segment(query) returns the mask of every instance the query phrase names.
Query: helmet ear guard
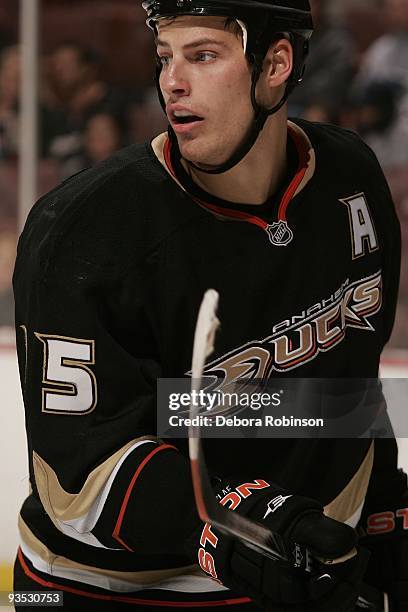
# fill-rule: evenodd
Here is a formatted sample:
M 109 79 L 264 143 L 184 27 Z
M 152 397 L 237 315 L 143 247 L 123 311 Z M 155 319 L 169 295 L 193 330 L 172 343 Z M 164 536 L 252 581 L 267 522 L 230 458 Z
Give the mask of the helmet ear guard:
M 148 15 L 146 23 L 157 35 L 157 21 L 162 18 L 185 15 L 200 16 L 219 16 L 235 19 L 241 27 L 245 26 L 244 37 L 244 50 L 249 63 L 252 67 L 251 100 L 254 111 L 254 120 L 243 142 L 229 159 L 220 166 L 205 170 L 190 162 L 189 163 L 199 171 L 211 174 L 217 174 L 225 172 L 240 162 L 251 149 L 269 117 L 277 112 L 286 102 L 290 94 L 303 78 L 310 40 L 313 30 L 313 23 L 308 0 L 146 0 L 142 3 Z M 260 106 L 256 99 L 256 86 L 262 72 L 263 62 L 270 45 L 282 37 L 288 37 L 293 49 L 293 70 L 287 82 L 283 97 L 273 108 L 267 109 Z M 165 111 L 165 104 L 159 83 L 162 64 L 158 63 L 156 71 L 156 82 L 160 103 Z M 177 138 L 170 126 L 169 133 L 173 146 L 178 148 Z

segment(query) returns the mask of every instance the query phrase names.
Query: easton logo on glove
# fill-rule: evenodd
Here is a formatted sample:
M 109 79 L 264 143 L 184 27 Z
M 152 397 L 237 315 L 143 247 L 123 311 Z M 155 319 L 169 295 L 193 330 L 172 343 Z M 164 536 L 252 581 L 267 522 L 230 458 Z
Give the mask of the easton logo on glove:
M 265 519 L 269 514 L 273 513 L 285 503 L 287 499 L 288 499 L 293 496 L 291 495 L 285 496 L 279 495 L 268 502 L 267 506 L 267 510 L 263 518 Z

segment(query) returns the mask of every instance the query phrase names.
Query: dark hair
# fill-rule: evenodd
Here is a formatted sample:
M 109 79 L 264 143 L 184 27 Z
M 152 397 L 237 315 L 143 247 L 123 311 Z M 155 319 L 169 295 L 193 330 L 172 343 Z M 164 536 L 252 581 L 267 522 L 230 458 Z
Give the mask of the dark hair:
M 230 31 L 235 34 L 238 38 L 242 37 L 242 30 L 236 19 L 231 17 L 226 17 L 224 25 L 224 29 Z

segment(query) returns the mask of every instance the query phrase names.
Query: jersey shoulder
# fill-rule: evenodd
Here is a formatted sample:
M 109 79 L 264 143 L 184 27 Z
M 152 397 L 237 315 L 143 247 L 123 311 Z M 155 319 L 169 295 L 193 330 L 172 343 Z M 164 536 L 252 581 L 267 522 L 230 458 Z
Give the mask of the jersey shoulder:
M 365 192 L 377 194 L 387 200 L 392 200 L 392 198 L 384 173 L 374 152 L 362 139 L 358 134 L 351 130 L 330 124 L 314 123 L 296 118 L 293 122 L 299 126 L 309 137 L 316 156 L 316 167 L 320 177 L 323 177 L 334 184 L 341 185 L 345 188 L 354 188 Z
M 325 159 L 336 164 L 342 161 L 349 163 L 350 158 L 357 158 L 362 162 L 380 169 L 378 161 L 373 151 L 362 139 L 355 131 L 331 124 L 311 122 L 297 118 L 292 121 L 300 127 L 306 133 L 310 140 L 318 158 L 328 155 Z M 337 166 L 336 171 L 339 171 Z
M 46 194 L 36 203 L 31 212 L 31 216 L 52 202 L 52 207 L 59 206 L 73 207 L 75 202 L 79 200 L 83 203 L 96 194 L 101 197 L 113 184 L 116 188 L 120 184 L 142 189 L 151 182 L 157 184 L 163 177 L 163 173 L 151 154 L 147 144 L 133 145 L 122 149 L 106 160 L 94 166 L 84 169 L 63 181 L 52 190 Z
M 40 199 L 34 206 L 28 217 L 19 245 L 20 258 L 40 251 L 46 259 L 55 258 L 62 250 L 80 253 L 82 258 L 98 261 L 102 258 L 121 259 L 121 266 L 131 252 L 133 258 L 139 259 L 163 240 L 180 220 L 173 212 L 181 209 L 171 205 L 178 196 L 177 187 L 156 158 L 148 144 L 130 146 L 118 152 L 109 159 L 66 180 Z

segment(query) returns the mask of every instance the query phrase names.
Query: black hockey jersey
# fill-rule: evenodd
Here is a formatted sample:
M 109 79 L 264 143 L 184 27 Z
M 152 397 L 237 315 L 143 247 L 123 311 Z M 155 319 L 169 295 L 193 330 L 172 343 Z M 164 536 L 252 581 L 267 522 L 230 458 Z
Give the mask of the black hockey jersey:
M 201 298 L 209 286 L 219 291 L 222 327 L 208 372 L 227 377 L 377 377 L 380 354 L 393 326 L 399 275 L 400 239 L 398 222 L 383 174 L 372 152 L 351 131 L 298 121 L 289 123 L 288 133 L 298 159 L 296 172 L 281 194 L 259 207 L 226 203 L 188 184 L 164 134 L 152 144 L 130 146 L 102 164 L 78 174 L 48 193 L 33 207 L 20 240 L 14 278 L 18 356 L 25 407 L 32 492 L 23 505 L 20 518 L 21 548 L 34 567 L 62 579 L 71 579 L 97 587 L 128 593 L 154 587 L 188 591 L 223 589 L 202 575 L 186 556 L 182 543 L 197 521 L 191 486 L 187 449 L 184 441 L 159 441 L 156 436 L 156 380 L 160 377 L 183 377 L 190 368 L 194 327 Z M 293 492 L 315 496 L 337 520 L 350 520 L 360 512 L 374 460 L 374 445 L 368 440 L 212 440 L 206 442 L 207 462 L 217 476 L 241 475 L 275 480 Z M 396 463 L 395 442 L 382 442 L 392 466 Z

